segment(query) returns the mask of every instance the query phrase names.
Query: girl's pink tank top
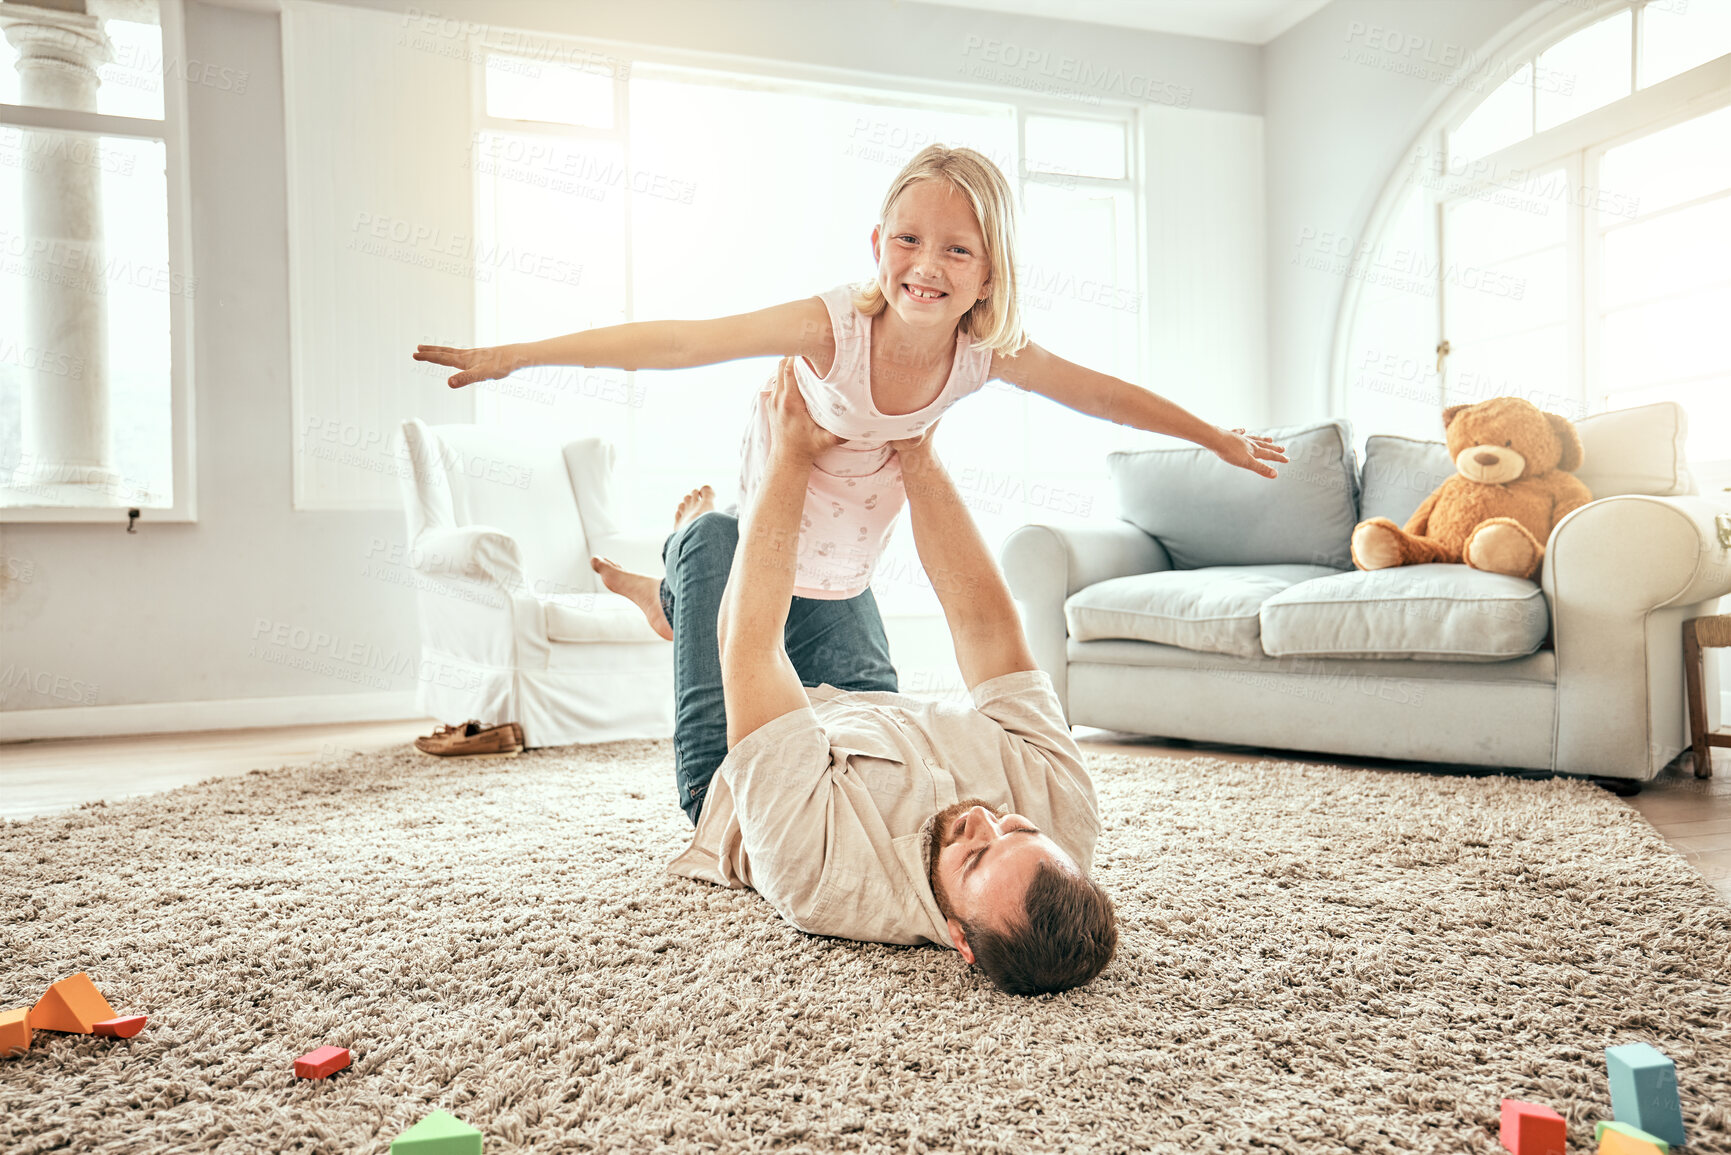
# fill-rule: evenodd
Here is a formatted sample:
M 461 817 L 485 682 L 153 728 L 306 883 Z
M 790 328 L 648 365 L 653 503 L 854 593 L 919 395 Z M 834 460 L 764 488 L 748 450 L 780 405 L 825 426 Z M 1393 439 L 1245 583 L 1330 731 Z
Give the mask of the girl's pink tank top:
M 926 407 L 908 414 L 886 415 L 876 409 L 870 387 L 871 318 L 860 313 L 854 303 L 854 285 L 845 284 L 818 295 L 828 309 L 834 334 L 835 356 L 827 374 L 820 378 L 804 357 L 795 359 L 795 377 L 814 422 L 846 439 L 813 462 L 802 516 L 794 593 L 801 597 L 836 600 L 864 593 L 905 501 L 900 462 L 888 442 L 918 435 L 936 421 L 952 404 L 986 384 L 993 351 L 974 348 L 972 338 L 958 330 L 948 379 L 936 398 Z M 770 443 L 767 401 L 773 380 L 755 399 L 741 448 L 740 509 L 747 510 L 763 475 Z

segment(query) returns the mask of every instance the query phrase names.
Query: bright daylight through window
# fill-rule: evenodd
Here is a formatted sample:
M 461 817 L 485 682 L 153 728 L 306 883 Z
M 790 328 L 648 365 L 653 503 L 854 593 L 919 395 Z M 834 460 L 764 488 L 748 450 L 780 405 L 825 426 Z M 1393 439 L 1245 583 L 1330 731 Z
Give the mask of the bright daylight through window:
M 11 513 L 27 509 L 172 509 L 176 507 L 174 325 L 197 286 L 171 250 L 169 165 L 177 124 L 167 119 L 162 23 L 157 0 L 90 0 L 62 11 L 35 6 L 0 8 L 0 104 L 14 107 L 0 113 L 0 344 L 0 507 Z
M 616 83 L 597 66 L 537 67 L 498 52 L 487 60 L 485 110 L 475 136 L 477 239 L 482 248 L 568 253 L 582 273 L 565 284 L 506 266 L 477 286 L 477 341 L 488 345 L 632 320 L 705 317 L 752 310 L 874 276 L 869 237 L 890 180 L 929 142 L 972 147 L 994 160 L 1019 195 L 1019 289 L 1025 328 L 1040 345 L 1104 371 L 1137 381 L 1140 298 L 1127 122 L 1123 118 L 1024 114 L 1014 104 L 896 97 L 865 90 L 732 76 L 633 62 Z M 731 501 L 749 400 L 771 373 L 770 363 L 751 360 L 673 372 L 535 368 L 480 386 L 479 419 L 525 430 L 557 425 L 614 440 L 621 470 L 638 480 L 622 494 L 629 521 L 657 523 L 679 493 L 708 478 Z M 1124 441 L 1119 428 L 997 383 L 969 399 L 944 432 L 946 452 L 977 521 L 992 548 L 1026 519 L 1034 494 L 1043 518 L 1085 517 L 1109 506 L 1103 455 Z M 878 570 L 875 586 L 886 612 L 935 612 L 904 518 Z

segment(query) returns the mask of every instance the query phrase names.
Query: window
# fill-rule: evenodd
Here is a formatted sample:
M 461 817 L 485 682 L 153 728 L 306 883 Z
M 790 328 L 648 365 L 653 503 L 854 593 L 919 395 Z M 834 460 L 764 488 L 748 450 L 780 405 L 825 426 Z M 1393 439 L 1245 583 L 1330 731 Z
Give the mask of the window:
M 994 160 L 1018 191 L 1019 284 L 1024 326 L 1041 345 L 1105 372 L 1138 379 L 1140 301 L 1128 115 L 1033 115 L 1008 102 L 937 98 L 633 61 L 610 85 L 580 73 L 526 81 L 503 49 L 487 55 L 486 92 L 475 104 L 476 233 L 480 246 L 569 254 L 581 269 L 567 279 L 545 276 L 540 263 L 511 268 L 477 286 L 477 341 L 510 342 L 632 320 L 711 317 L 795 299 L 874 275 L 869 235 L 892 177 L 930 142 L 972 147 Z M 774 367 L 759 359 L 670 372 L 545 367 L 482 385 L 477 418 L 521 428 L 580 430 L 612 439 L 620 449 L 622 519 L 634 524 L 662 524 L 679 495 L 707 479 L 724 505 L 736 497 L 740 442 L 752 399 Z M 1104 455 L 1122 430 L 997 383 L 962 403 L 942 433 L 947 459 L 989 545 L 1029 519 L 1074 517 L 1107 512 Z M 886 615 L 936 614 L 905 517 L 879 567 L 874 589 Z
M 1731 313 L 1731 57 L 1731 0 L 1693 0 L 1686 6 L 1653 0 L 1587 25 L 1530 55 L 1514 75 L 1472 107 L 1458 109 L 1439 132 L 1440 150 L 1422 142 L 1385 216 L 1383 238 L 1401 238 L 1423 253 L 1421 291 L 1391 294 L 1364 289 L 1343 313 L 1345 332 L 1336 364 L 1346 385 L 1345 408 L 1365 430 L 1437 437 L 1440 406 L 1516 394 L 1567 417 L 1668 399 L 1682 405 L 1691 423 L 1687 451 L 1702 488 L 1731 484 L 1731 358 L 1717 337 L 1718 320 Z
M 124 20 L 13 5 L 0 11 L 0 260 L 0 521 L 106 520 L 131 507 L 163 520 L 190 520 L 192 516 L 190 329 L 197 284 L 190 267 L 185 228 L 183 149 L 185 81 L 244 90 L 246 75 L 181 59 L 180 0 L 140 0 L 121 9 Z M 82 62 L 66 67 L 69 52 Z

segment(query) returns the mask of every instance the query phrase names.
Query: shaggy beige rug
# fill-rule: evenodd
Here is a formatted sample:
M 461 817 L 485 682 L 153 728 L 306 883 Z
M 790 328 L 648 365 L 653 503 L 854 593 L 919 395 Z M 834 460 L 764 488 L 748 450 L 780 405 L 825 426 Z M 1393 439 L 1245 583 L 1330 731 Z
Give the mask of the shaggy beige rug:
M 1502 1096 L 1547 1102 L 1569 1118 L 1571 1151 L 1590 1151 L 1592 1122 L 1610 1115 L 1602 1049 L 1644 1039 L 1677 1061 L 1692 1155 L 1731 1152 L 1731 912 L 1635 813 L 1588 784 L 1120 756 L 1091 758 L 1106 823 L 1097 864 L 1122 913 L 1120 956 L 1091 987 L 1034 1001 L 999 995 L 948 951 L 809 938 L 781 922 L 761 899 L 664 875 L 690 828 L 676 806 L 668 743 L 622 743 L 462 764 L 396 753 L 217 780 L 179 791 L 0 827 L 0 1007 L 28 1004 L 57 976 L 86 969 L 120 1013 L 148 1013 L 150 1026 L 131 1041 L 42 1033 L 26 1057 L 0 1064 L 0 1151 L 375 1151 L 436 1107 L 484 1130 L 487 1151 L 964 1151 L 1494 1152 Z M 292 1058 L 327 1043 L 352 1048 L 354 1067 L 322 1083 L 295 1080 Z

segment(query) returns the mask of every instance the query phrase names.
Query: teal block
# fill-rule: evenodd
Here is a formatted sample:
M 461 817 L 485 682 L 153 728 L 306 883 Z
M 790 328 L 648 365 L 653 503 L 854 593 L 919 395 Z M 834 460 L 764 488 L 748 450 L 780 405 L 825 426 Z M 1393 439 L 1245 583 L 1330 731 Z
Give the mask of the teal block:
M 443 1111 L 435 1111 L 405 1132 L 390 1144 L 391 1155 L 482 1155 L 482 1133 Z
M 1674 1063 L 1654 1047 L 1644 1043 L 1634 1043 L 1606 1049 L 1606 1054 L 1613 1113 L 1615 1120 L 1631 1124 L 1662 1139 L 1673 1147 L 1685 1145 L 1685 1137 Z

